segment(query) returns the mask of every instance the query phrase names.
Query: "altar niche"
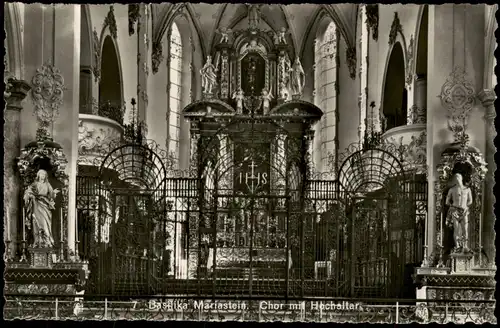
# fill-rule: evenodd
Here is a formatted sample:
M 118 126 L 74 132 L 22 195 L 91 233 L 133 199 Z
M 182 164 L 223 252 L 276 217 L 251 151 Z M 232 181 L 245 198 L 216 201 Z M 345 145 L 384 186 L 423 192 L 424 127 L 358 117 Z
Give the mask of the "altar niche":
M 241 77 L 241 87 L 245 95 L 250 96 L 260 96 L 262 91 L 262 90 L 266 89 L 266 85 L 265 81 L 266 73 L 267 66 L 266 61 L 259 53 L 253 52 L 248 52 L 241 60 L 241 68 L 242 72 Z

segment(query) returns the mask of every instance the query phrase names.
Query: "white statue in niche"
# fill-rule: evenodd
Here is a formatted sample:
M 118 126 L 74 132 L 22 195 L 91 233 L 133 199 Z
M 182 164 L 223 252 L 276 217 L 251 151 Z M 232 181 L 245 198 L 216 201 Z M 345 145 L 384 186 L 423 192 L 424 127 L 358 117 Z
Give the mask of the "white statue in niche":
M 263 101 L 263 111 L 264 115 L 267 115 L 269 112 L 270 107 L 270 103 L 273 98 L 271 91 L 272 90 L 268 91 L 264 88 L 262 91 L 262 93 L 261 97 Z
M 26 224 L 32 227 L 34 240 L 33 247 L 54 247 L 54 240 L 52 232 L 52 212 L 55 208 L 55 198 L 60 190 L 56 189 L 53 189 L 48 180 L 48 176 L 46 170 L 39 170 L 36 175 L 36 179 L 27 189 L 24 194 L 24 200 L 26 208 Z
M 232 99 L 236 100 L 236 106 L 237 112 L 238 114 L 242 114 L 243 108 L 244 93 L 242 89 L 240 87 L 233 95 Z
M 468 243 L 469 214 L 469 208 L 473 203 L 471 188 L 464 186 L 462 179 L 463 179 L 461 174 L 458 173 L 453 176 L 455 180 L 455 184 L 448 192 L 446 199 L 446 205 L 450 206 L 446 216 L 446 225 L 453 228 L 454 252 L 468 251 L 467 241 Z
M 212 57 L 209 55 L 205 64 L 201 70 L 200 69 L 200 73 L 202 78 L 202 84 L 203 92 L 207 94 L 212 94 L 214 88 L 216 84 L 217 76 L 216 74 L 218 70 L 218 68 L 213 65 L 212 61 Z
M 296 57 L 296 58 L 291 70 L 291 85 L 292 95 L 302 95 L 302 92 L 305 85 L 305 73 L 301 64 L 299 57 Z

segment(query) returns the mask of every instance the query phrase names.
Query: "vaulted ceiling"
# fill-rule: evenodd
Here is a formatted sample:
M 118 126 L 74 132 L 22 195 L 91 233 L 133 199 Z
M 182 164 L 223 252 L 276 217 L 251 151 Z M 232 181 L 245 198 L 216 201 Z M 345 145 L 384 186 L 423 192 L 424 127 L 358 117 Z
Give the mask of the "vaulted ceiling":
M 309 26 L 321 10 L 325 10 L 337 24 L 341 31 L 344 38 L 349 46 L 354 46 L 357 12 L 358 4 L 331 4 L 327 5 L 315 4 L 294 4 L 288 5 L 274 4 L 264 4 L 261 8 L 261 20 L 276 31 L 283 27 L 287 28 L 290 32 L 295 49 L 299 51 L 307 35 Z M 178 12 L 182 12 L 190 17 L 199 35 L 205 49 L 210 49 L 215 38 L 217 29 L 221 27 L 233 27 L 246 18 L 248 10 L 246 4 L 221 3 L 217 4 L 195 3 L 161 3 L 152 5 L 153 25 L 153 39 L 162 38 L 167 27 Z

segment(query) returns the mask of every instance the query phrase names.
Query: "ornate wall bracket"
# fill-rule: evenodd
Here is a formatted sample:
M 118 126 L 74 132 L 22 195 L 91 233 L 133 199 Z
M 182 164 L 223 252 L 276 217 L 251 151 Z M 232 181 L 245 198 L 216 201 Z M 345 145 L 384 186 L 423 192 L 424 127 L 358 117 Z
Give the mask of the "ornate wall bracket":
M 399 33 L 403 33 L 402 26 L 400 22 L 399 17 L 397 12 L 394 13 L 394 18 L 392 23 L 389 35 L 389 45 L 392 46 L 396 41 L 398 31 Z
M 110 8 L 108 13 L 104 21 L 103 28 L 109 27 L 109 30 L 112 37 L 116 40 L 117 38 L 117 28 L 116 19 L 114 13 L 114 6 L 110 4 Z
M 23 108 L 21 103 L 25 98 L 31 89 L 30 85 L 24 81 L 20 80 L 10 77 L 5 82 L 6 85 L 4 93 L 4 98 L 7 105 L 6 108 L 9 109 L 21 110 Z
M 475 91 L 471 82 L 466 79 L 466 71 L 461 67 L 456 66 L 442 87 L 440 96 L 442 105 L 448 110 L 448 120 L 449 128 L 454 134 L 456 141 L 459 141 L 463 136 L 467 127 L 469 114 L 473 107 L 475 102 Z
M 377 4 L 373 4 L 375 5 L 366 5 L 366 22 L 369 32 L 371 29 L 373 40 L 377 41 L 378 39 L 378 35 L 379 13 L 379 9 Z
M 152 55 L 152 71 L 154 75 L 158 72 L 160 65 L 164 59 L 163 53 L 163 49 L 161 41 L 154 41 L 152 45 L 152 52 L 151 57 Z
M 64 79 L 59 70 L 50 64 L 46 64 L 39 68 L 38 68 L 32 79 L 32 87 L 31 94 L 34 105 L 34 113 L 37 118 L 39 124 L 43 127 L 47 127 L 55 121 L 59 114 L 59 107 L 63 104 L 64 86 Z
M 348 47 L 346 50 L 346 60 L 350 76 L 353 81 L 356 77 L 356 65 L 357 61 L 356 54 L 356 49 L 353 47 Z

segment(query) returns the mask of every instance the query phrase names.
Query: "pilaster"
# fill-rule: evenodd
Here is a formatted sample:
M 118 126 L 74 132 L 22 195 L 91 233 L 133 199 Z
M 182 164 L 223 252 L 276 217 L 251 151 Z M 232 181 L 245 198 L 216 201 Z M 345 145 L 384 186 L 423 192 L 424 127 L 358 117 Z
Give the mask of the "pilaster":
M 21 145 L 20 134 L 20 128 L 21 124 L 20 115 L 23 108 L 22 103 L 31 88 L 27 82 L 14 79 L 9 79 L 6 84 L 6 89 L 4 93 L 4 97 L 6 104 L 4 115 L 4 180 L 4 232 L 4 241 L 6 241 L 6 260 L 14 259 L 16 252 L 16 245 L 19 240 L 17 237 L 17 229 L 20 218 L 20 204 L 19 200 L 20 194 L 20 180 L 15 168 L 15 163 L 16 159 L 20 154 Z

